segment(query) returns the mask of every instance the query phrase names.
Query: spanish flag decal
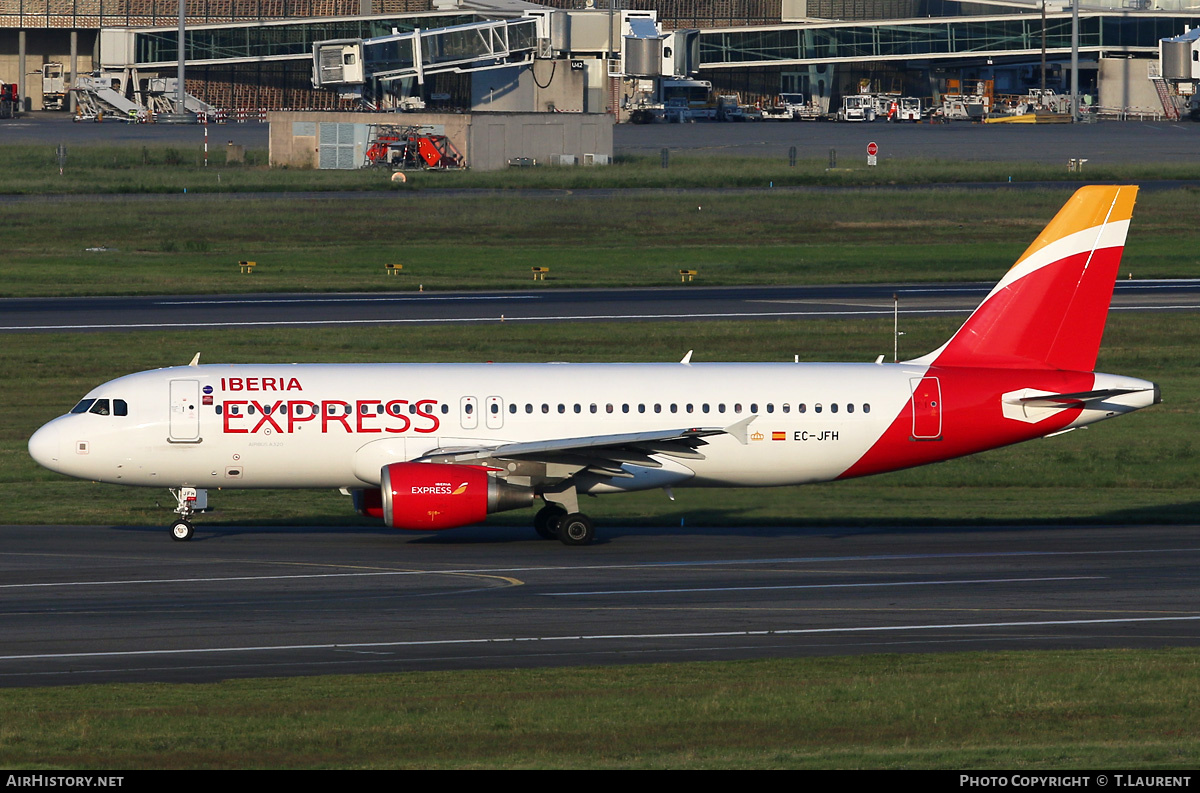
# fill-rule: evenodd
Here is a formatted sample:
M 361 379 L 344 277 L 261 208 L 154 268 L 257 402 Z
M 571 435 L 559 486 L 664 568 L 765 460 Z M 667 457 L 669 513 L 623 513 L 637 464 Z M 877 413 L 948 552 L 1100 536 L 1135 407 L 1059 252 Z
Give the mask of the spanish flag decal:
M 772 441 L 781 441 L 786 440 L 786 432 L 774 431 L 772 433 Z

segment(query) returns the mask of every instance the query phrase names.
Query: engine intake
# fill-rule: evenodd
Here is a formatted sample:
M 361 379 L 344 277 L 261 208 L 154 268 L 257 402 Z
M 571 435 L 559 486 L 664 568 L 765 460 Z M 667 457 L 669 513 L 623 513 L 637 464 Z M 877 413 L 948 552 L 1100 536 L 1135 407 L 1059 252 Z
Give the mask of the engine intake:
M 534 502 L 533 489 L 510 484 L 490 475 L 488 467 L 434 463 L 406 463 L 389 464 L 381 469 L 382 508 L 385 524 L 390 527 L 412 530 L 440 530 L 481 522 L 491 513 L 529 506 Z

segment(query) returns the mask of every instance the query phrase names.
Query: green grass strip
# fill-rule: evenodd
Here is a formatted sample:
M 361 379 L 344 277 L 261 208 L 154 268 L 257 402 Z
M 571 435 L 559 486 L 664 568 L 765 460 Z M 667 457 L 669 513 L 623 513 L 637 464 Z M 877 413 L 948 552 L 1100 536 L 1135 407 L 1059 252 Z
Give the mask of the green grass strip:
M 515 768 L 692 769 L 725 768 L 1173 769 L 1194 770 L 1200 747 L 1194 712 L 1200 704 L 1200 650 L 1162 649 L 896 655 L 554 669 L 440 672 L 232 681 L 201 685 L 100 685 L 0 691 L 0 764 L 11 769 L 289 768 Z

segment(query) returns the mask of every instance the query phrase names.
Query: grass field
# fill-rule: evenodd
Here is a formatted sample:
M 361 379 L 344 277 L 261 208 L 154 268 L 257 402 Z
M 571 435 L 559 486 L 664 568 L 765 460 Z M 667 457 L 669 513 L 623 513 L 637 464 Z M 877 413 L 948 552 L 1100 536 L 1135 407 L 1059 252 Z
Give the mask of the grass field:
M 893 191 L 675 193 L 514 195 L 432 195 L 235 198 L 195 196 L 150 200 L 126 197 L 23 201 L 6 205 L 0 231 L 0 296 L 336 291 L 392 291 L 679 285 L 678 269 L 698 269 L 696 285 L 996 280 L 1061 207 L 1074 186 L 1059 189 L 1025 191 L 929 189 Z M 1190 277 L 1200 273 L 1200 191 L 1182 189 L 1142 194 L 1136 211 L 1121 275 L 1142 278 Z M 549 280 L 534 283 L 529 272 L 532 266 L 550 267 Z M 241 259 L 259 263 L 252 276 L 240 273 Z M 403 275 L 388 277 L 387 263 L 403 263 Z
M 447 768 L 750 769 L 821 768 L 1061 770 L 1114 769 L 1195 769 L 1200 743 L 1193 712 L 1200 701 L 1200 652 L 1194 650 L 1090 651 L 894 655 L 643 666 L 400 674 L 243 681 L 204 685 L 86 686 L 52 689 L 0 690 L 0 764 L 9 769 L 285 768 Z

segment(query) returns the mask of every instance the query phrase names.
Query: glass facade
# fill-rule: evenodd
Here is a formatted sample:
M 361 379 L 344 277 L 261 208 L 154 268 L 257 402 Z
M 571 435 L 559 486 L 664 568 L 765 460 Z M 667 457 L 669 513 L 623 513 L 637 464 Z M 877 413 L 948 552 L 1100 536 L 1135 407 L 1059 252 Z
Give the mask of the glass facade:
M 1041 15 L 1023 15 L 998 18 L 958 18 L 916 23 L 892 24 L 876 23 L 702 32 L 700 36 L 700 60 L 702 67 L 713 68 L 828 60 L 855 61 L 913 57 L 952 57 L 972 54 L 1041 51 L 1043 31 Z M 1186 25 L 1200 25 L 1200 16 L 1080 15 L 1080 48 L 1092 50 L 1109 49 L 1120 52 L 1138 48 L 1156 52 L 1159 39 L 1176 35 Z M 1070 49 L 1071 18 L 1059 14 L 1046 19 L 1045 36 L 1047 50 Z
M 92 28 L 118 26 L 122 27 L 169 24 L 178 18 L 178 0 L 0 0 L 0 27 Z M 359 0 L 185 0 L 185 18 L 190 24 L 258 19 L 356 15 L 360 10 Z
M 400 32 L 411 31 L 422 24 L 453 25 L 482 20 L 473 14 L 442 17 L 432 20 L 426 17 L 385 19 L 368 18 L 284 24 L 250 25 L 218 28 L 189 28 L 186 38 L 186 61 L 248 60 L 284 56 L 311 58 L 313 45 L 317 41 L 344 38 L 370 38 L 389 35 L 394 29 Z M 135 33 L 135 62 L 140 65 L 172 63 L 178 61 L 178 35 L 176 30 L 157 30 Z

